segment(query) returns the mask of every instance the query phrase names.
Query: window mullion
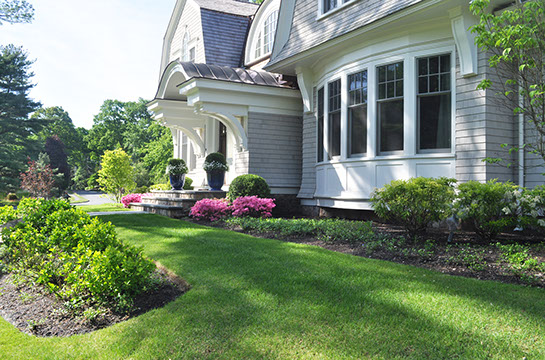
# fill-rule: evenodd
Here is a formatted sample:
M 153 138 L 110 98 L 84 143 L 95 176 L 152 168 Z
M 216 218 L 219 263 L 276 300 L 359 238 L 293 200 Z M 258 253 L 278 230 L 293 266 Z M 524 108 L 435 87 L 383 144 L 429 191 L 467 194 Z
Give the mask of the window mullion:
M 414 57 L 410 57 L 405 60 L 404 85 L 404 110 L 404 155 L 411 156 L 416 154 L 417 143 L 416 142 L 418 128 L 416 118 L 417 120 L 416 96 L 413 95 L 417 92 L 416 73 L 416 63 Z

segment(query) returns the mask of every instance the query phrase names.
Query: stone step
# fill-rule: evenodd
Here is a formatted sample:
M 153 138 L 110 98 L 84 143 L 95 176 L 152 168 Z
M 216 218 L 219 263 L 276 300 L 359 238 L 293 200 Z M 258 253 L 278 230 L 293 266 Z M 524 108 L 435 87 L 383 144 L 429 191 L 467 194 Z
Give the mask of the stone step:
M 196 200 L 200 200 L 206 198 L 225 198 L 227 193 L 224 191 L 197 190 L 168 190 L 164 191 L 154 190 L 151 191 L 152 197 L 165 198 L 188 199 Z
M 186 216 L 190 213 L 188 208 L 184 207 L 153 204 L 137 203 L 131 203 L 130 208 L 137 211 L 144 211 L 150 213 L 161 215 L 173 218 L 181 218 Z
M 183 208 L 191 207 L 199 200 L 193 199 L 176 198 L 162 197 L 158 197 L 152 196 L 150 197 L 142 197 L 142 203 L 147 204 L 165 205 L 170 206 L 185 207 Z

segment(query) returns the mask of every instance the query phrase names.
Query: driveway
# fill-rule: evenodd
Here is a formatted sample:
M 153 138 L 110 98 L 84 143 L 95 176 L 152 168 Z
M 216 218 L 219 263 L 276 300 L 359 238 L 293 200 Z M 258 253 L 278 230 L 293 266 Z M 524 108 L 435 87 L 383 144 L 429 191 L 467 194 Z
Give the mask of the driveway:
M 84 198 L 88 200 L 89 200 L 89 202 L 78 204 L 73 204 L 76 206 L 94 205 L 98 205 L 110 203 L 114 203 L 114 201 L 109 198 L 105 193 L 98 191 L 93 191 L 77 190 L 79 191 L 74 191 L 75 193 Z

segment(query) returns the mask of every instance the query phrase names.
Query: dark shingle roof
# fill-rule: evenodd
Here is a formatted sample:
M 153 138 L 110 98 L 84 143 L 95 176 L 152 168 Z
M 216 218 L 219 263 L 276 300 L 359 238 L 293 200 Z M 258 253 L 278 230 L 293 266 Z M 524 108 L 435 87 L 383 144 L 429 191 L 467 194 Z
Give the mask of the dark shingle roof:
M 295 82 L 290 79 L 284 79 L 282 75 L 263 71 L 259 71 L 248 69 L 225 67 L 227 66 L 218 66 L 207 64 L 201 64 L 190 62 L 179 62 L 183 68 L 187 79 L 196 78 L 202 78 L 225 81 L 238 83 L 285 88 L 296 88 Z
M 201 16 L 206 63 L 216 65 L 235 67 L 240 67 L 242 60 L 242 56 L 244 49 L 249 25 L 250 21 L 249 17 L 240 16 L 213 11 L 205 9 L 201 9 Z
M 220 12 L 242 16 L 249 16 L 254 15 L 260 5 L 253 3 L 241 0 L 195 0 L 201 9 L 206 9 Z

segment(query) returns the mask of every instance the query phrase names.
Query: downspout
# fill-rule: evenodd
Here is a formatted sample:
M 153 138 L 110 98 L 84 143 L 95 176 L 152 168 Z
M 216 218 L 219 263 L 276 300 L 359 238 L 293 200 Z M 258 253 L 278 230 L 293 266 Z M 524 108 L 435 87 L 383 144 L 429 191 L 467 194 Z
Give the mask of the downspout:
M 525 129 L 524 122 L 524 113 L 519 111 L 518 118 L 519 144 L 518 158 L 519 168 L 519 176 L 518 183 L 520 187 L 525 187 L 525 157 L 524 144 L 525 138 L 524 133 Z M 524 104 L 524 100 L 522 94 L 521 88 L 519 86 L 519 93 L 518 106 L 521 110 Z

